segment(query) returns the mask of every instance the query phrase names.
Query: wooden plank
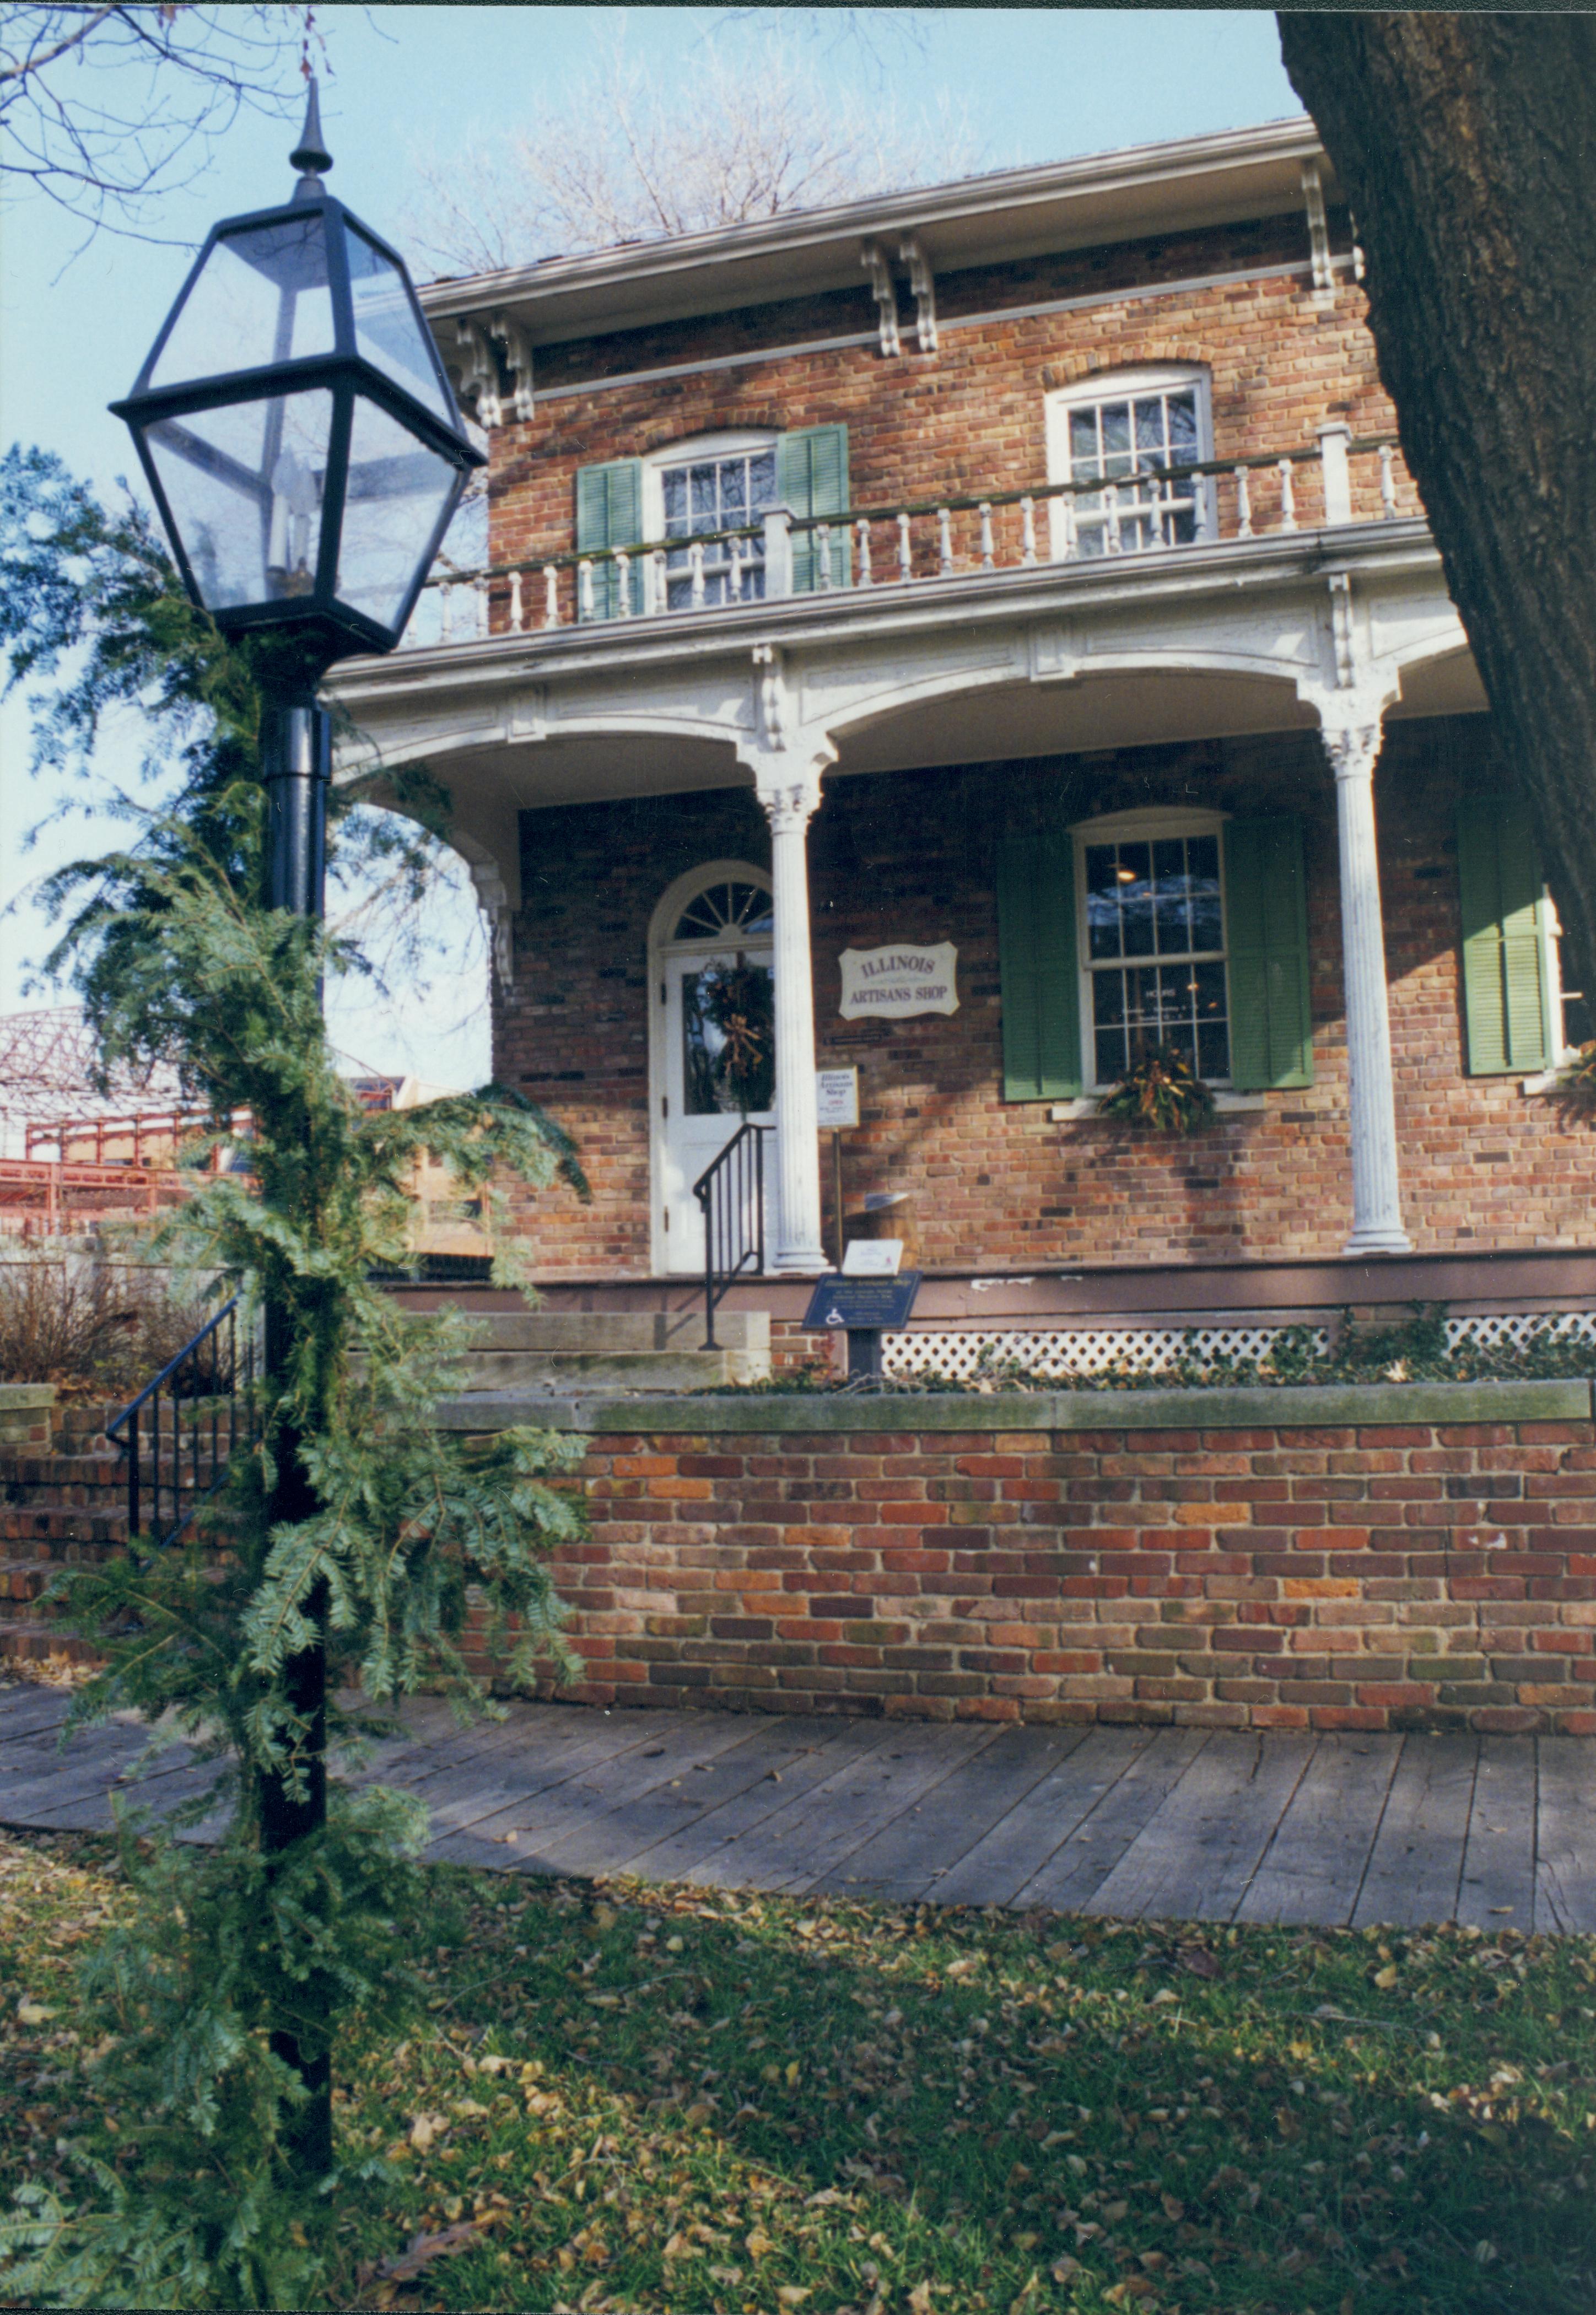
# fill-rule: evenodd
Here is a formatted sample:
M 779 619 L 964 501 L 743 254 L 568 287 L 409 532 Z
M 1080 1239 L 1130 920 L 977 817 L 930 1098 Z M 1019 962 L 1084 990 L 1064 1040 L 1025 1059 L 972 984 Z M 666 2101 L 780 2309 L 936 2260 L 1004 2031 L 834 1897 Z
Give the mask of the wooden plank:
M 110 1831 L 114 1825 L 113 1802 L 120 1799 L 134 1808 L 147 1808 L 158 1819 L 164 1818 L 185 1800 L 208 1788 L 221 1772 L 217 1763 L 194 1761 L 191 1757 L 187 1762 L 135 1785 L 93 1791 L 70 1798 L 58 1792 L 48 1796 L 31 1822 L 43 1830 Z
M 1482 1736 L 1458 1899 L 1457 1918 L 1459 1923 L 1494 1930 L 1512 1926 L 1530 1932 L 1534 1916 L 1537 1782 L 1534 1740 L 1527 1737 Z
M 459 1843 L 467 1840 L 478 1862 L 483 1843 L 495 1843 L 500 1833 L 515 1833 L 514 1857 L 497 1856 L 492 1861 L 531 1872 L 566 1870 L 549 1859 L 549 1852 L 596 1817 L 690 1770 L 694 1760 L 746 1740 L 750 1732 L 744 1716 L 672 1712 L 668 1714 L 625 1716 L 643 1724 L 634 1730 L 622 1730 L 610 1721 L 607 1749 L 572 1766 L 572 1753 L 566 1750 L 534 1789 L 529 1789 L 527 1766 L 505 1774 L 507 1787 L 517 1774 L 528 1780 L 504 1805 L 490 1805 L 478 1794 L 432 1809 L 436 1833 L 426 1852 L 434 1858 L 467 1861 Z
M 64 1720 L 71 1702 L 70 1692 L 37 1684 L 0 1686 L 0 1751 L 35 1730 L 58 1725 Z
M 1004 1727 L 991 1743 L 959 1767 L 920 1800 L 833 1868 L 817 1885 L 907 1902 L 922 1896 L 1003 1816 L 1085 1740 L 1085 1728 Z
M 1596 1932 L 1596 1746 L 1589 1737 L 1542 1737 L 1538 1740 L 1537 1876 L 1534 1928 L 1565 1932 Z
M 1137 1752 L 1079 1823 L 1077 1831 L 1015 1894 L 1011 1903 L 1069 1911 L 1084 1909 L 1210 1740 L 1207 1730 L 1166 1729 L 1152 1732 L 1152 1741 Z
M 806 1716 L 772 1722 L 770 1735 L 760 1743 L 767 1764 L 742 1791 L 632 1858 L 628 1868 L 655 1881 L 686 1880 L 705 1886 L 734 1886 L 767 1867 L 782 1835 L 767 1831 L 794 1802 L 833 1776 L 841 1761 L 884 1744 L 891 1732 L 887 1724 L 850 1717 Z M 777 1747 L 781 1737 L 792 1746 L 784 1755 Z
M 751 1885 L 794 1892 L 810 1889 L 881 1829 L 899 1817 L 917 1800 L 937 1787 L 970 1755 L 987 1748 L 1000 1731 L 991 1724 L 968 1724 L 909 1727 L 895 1723 L 886 1743 L 837 1771 L 805 1797 L 782 1812 L 781 1856 L 776 1869 Z M 739 1881 L 749 1878 L 740 1867 Z
M 986 1832 L 951 1868 L 932 1874 L 925 1894 L 940 1904 L 1010 1903 L 1071 1836 L 1127 1769 L 1152 1743 L 1155 1730 L 1107 1727 L 1097 1724 L 1082 1732 L 1082 1741 Z
M 1406 1736 L 1352 1916 L 1355 1928 L 1380 1924 L 1406 1927 L 1450 1921 L 1455 1916 L 1478 1755 L 1478 1738 L 1460 1733 Z
M 186 1747 L 173 1746 L 158 1765 L 155 1761 L 137 1781 L 119 1774 L 138 1758 L 143 1746 L 135 1742 L 114 1752 L 97 1752 L 95 1756 L 73 1760 L 69 1755 L 62 1763 L 31 1778 L 10 1778 L 0 1784 L 0 1821 L 23 1826 L 51 1826 L 63 1808 L 75 1808 L 98 1796 L 105 1805 L 102 1822 L 110 1824 L 110 1795 L 133 1793 L 188 1765 L 193 1757 Z
M 536 1734 L 529 1729 L 524 1707 L 503 1722 L 479 1718 L 462 1725 L 449 1713 L 442 1724 L 406 1732 L 403 1737 L 379 1743 L 364 1767 L 350 1770 L 349 1781 L 359 1785 L 381 1782 L 402 1784 L 405 1789 L 419 1791 L 427 1781 L 505 1751 L 536 1743 Z
M 1317 1746 L 1316 1736 L 1214 1734 L 1081 1910 L 1124 1918 L 1231 1920 Z
M 1239 1922 L 1293 1922 L 1344 1926 L 1355 1907 L 1402 1747 L 1401 1737 L 1381 1734 L 1336 1734 L 1324 1737 L 1234 1918 Z
M 745 1718 L 741 1740 L 719 1751 L 713 1758 L 694 1760 L 679 1775 L 643 1787 L 616 1806 L 590 1814 L 556 1845 L 539 1843 L 541 1853 L 553 1859 L 551 1868 L 562 1873 L 655 1872 L 645 1861 L 657 1847 L 702 1823 L 723 1805 L 754 1786 L 764 1785 L 773 1799 L 780 1796 L 771 1771 L 785 1780 L 785 1772 L 800 1755 L 802 1735 L 785 1724 L 760 1722 L 750 1728 Z

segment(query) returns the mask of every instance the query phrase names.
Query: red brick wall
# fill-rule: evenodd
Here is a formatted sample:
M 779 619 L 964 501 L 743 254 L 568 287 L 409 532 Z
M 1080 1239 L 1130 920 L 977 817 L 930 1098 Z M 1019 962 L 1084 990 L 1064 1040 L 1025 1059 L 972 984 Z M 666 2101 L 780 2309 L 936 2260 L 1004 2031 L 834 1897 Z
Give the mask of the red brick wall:
M 1357 435 L 1392 431 L 1393 411 L 1379 383 L 1362 292 L 1344 278 L 1328 311 L 1315 306 L 1306 274 L 1278 271 L 1261 279 L 1114 299 L 1113 290 L 1306 261 L 1306 226 L 1295 217 L 957 273 L 936 285 L 942 316 L 1005 310 L 1055 297 L 1110 295 L 1110 302 L 1068 313 L 1002 318 L 976 328 L 944 331 L 937 355 L 882 359 L 873 342 L 556 399 L 492 435 L 492 554 L 497 563 L 534 559 L 573 547 L 573 476 L 580 465 L 652 451 L 692 436 L 730 429 L 848 424 L 852 500 L 856 506 L 1029 485 L 1045 478 L 1044 394 L 1092 371 L 1170 361 L 1202 362 L 1211 369 L 1215 454 L 1219 459 L 1311 443 L 1320 422 L 1345 417 Z M 539 387 L 873 329 L 873 306 L 861 289 L 539 350 Z M 1279 483 L 1268 472 L 1254 477 L 1254 516 L 1261 529 L 1276 519 Z M 1379 514 L 1378 475 L 1369 459 L 1353 462 L 1358 510 Z M 1298 470 L 1299 519 L 1311 524 L 1321 503 L 1317 466 Z M 1000 560 L 1018 560 L 1018 515 L 1000 511 Z M 973 545 L 972 515 L 954 538 L 961 556 Z M 1229 483 L 1221 484 L 1221 523 L 1230 523 Z M 572 580 L 563 580 L 563 616 L 572 616 Z M 1403 510 L 1418 508 L 1404 478 Z
M 598 1435 L 584 1467 L 592 1534 L 556 1563 L 557 1587 L 578 1611 L 572 1636 L 590 1672 L 575 1695 L 589 1703 L 1263 1727 L 1468 1727 L 1596 1734 L 1596 1424 L 1547 1422 L 1441 1427 L 1219 1430 Z
M 934 1270 L 1339 1255 L 1351 1225 L 1339 904 L 1333 793 L 1313 735 L 1288 736 L 832 781 L 810 837 L 819 1061 L 861 1067 L 863 1129 L 847 1139 L 845 1204 L 870 1191 L 908 1191 L 918 1260 Z M 1003 1102 L 993 847 L 998 830 L 1157 803 L 1302 812 L 1306 819 L 1316 1083 L 1267 1096 L 1264 1111 L 1228 1114 L 1200 1140 L 1175 1145 L 1128 1135 L 1096 1121 L 1051 1122 L 1047 1105 Z M 545 1275 L 644 1275 L 649 1265 L 646 930 L 659 896 L 684 868 L 720 856 L 768 862 L 766 825 L 750 794 L 723 793 L 526 814 L 515 996 L 497 1005 L 497 1073 L 549 1106 L 576 1136 L 596 1196 L 585 1209 L 562 1190 L 542 1193 L 527 1220 Z M 1420 1251 L 1469 1251 L 1589 1242 L 1592 1220 L 1592 1139 L 1511 1078 L 1464 1075 L 1453 808 L 1459 783 L 1501 779 L 1485 718 L 1391 725 L 1377 783 L 1405 1212 Z M 957 944 L 960 1010 L 949 1018 L 845 1024 L 838 1017 L 839 950 L 909 936 Z

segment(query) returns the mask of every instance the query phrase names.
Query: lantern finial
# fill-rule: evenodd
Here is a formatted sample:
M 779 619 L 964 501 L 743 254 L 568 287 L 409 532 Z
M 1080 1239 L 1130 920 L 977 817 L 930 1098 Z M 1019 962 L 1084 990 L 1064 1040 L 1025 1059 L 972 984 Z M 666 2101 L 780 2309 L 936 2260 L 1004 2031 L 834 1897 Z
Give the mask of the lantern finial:
M 318 84 L 314 75 L 309 77 L 307 108 L 299 145 L 289 156 L 291 165 L 301 173 L 302 183 L 296 191 L 296 198 L 311 197 L 319 190 L 319 176 L 332 166 L 332 157 L 325 147 L 319 116 Z

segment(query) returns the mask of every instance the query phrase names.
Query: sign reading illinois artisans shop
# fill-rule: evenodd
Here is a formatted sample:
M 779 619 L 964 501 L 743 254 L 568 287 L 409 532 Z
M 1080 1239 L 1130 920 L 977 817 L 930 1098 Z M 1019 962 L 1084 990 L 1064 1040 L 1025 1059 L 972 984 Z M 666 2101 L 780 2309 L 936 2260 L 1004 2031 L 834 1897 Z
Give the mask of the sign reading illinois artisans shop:
M 868 951 L 844 949 L 839 959 L 842 987 L 840 1011 L 842 1018 L 902 1017 L 926 1014 L 951 1015 L 959 1008 L 956 989 L 956 946 L 951 943 L 930 945 L 899 942 Z

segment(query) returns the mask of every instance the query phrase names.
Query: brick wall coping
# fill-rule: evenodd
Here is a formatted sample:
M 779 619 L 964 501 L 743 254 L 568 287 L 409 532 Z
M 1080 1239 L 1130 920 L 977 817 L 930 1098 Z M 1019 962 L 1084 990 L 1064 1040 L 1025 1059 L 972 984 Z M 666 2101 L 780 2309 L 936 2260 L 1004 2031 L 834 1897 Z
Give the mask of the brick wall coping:
M 1592 1420 L 1593 1384 L 1586 1379 L 1561 1379 L 1097 1392 L 849 1396 L 801 1393 L 601 1397 L 483 1392 L 440 1404 L 436 1420 L 443 1429 L 483 1432 L 521 1424 L 547 1429 L 651 1434 L 949 1432 L 1252 1429 L 1272 1430 Z
M 14 1383 L 0 1383 L 0 1413 L 14 1410 L 28 1410 L 53 1406 L 57 1397 L 56 1386 L 49 1384 Z

